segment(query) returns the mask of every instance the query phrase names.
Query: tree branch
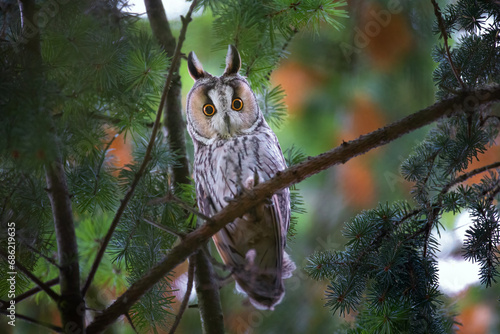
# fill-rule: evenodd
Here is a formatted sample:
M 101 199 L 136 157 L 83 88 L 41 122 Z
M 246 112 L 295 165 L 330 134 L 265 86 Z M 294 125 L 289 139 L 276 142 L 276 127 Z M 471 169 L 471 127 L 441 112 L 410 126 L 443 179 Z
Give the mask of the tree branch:
M 159 127 L 163 108 L 162 107 L 165 103 L 169 90 L 173 80 L 175 69 L 180 59 L 181 48 L 184 41 L 188 24 L 191 20 L 191 15 L 195 6 L 197 1 L 194 0 L 185 18 L 182 18 L 182 26 L 177 47 L 174 55 L 172 59 L 164 88 L 162 94 L 151 136 L 145 153 L 144 158 L 138 171 L 135 175 L 129 189 L 121 201 L 121 204 L 116 213 L 95 259 L 86 282 L 82 291 L 82 295 L 85 295 L 97 271 L 99 265 L 104 255 L 106 249 L 111 239 L 112 235 L 118 224 L 140 180 L 144 174 L 146 168 L 151 158 L 151 154 Z
M 16 304 L 27 298 L 28 298 L 37 293 L 44 290 L 38 286 L 37 286 L 17 296 L 14 300 Z M 57 277 L 44 283 L 47 287 L 50 287 L 59 283 L 59 277 Z M 1 309 L 6 309 L 8 305 L 4 305 Z
M 41 321 L 38 320 L 24 315 L 16 313 L 15 317 L 31 323 L 51 330 L 58 333 L 64 333 L 63 328 L 60 327 L 52 324 Z M 9 312 L 5 310 L 1 309 L 0 308 L 0 313 L 4 314 L 9 315 Z
M 278 173 L 272 178 L 258 185 L 234 201 L 230 202 L 227 206 L 212 217 L 213 223 L 205 224 L 198 229 L 188 234 L 182 242 L 171 250 L 163 260 L 129 287 L 118 299 L 98 316 L 94 320 L 87 329 L 87 333 L 97 333 L 102 331 L 133 305 L 148 290 L 165 275 L 181 263 L 224 226 L 236 218 L 241 216 L 264 199 L 284 188 L 288 187 L 337 164 L 342 164 L 354 157 L 386 144 L 426 125 L 470 108 L 470 103 L 473 102 L 475 107 L 500 100 L 500 85 L 487 88 L 479 89 L 440 101 L 429 107 L 372 132 L 361 136 L 353 141 L 345 142 L 328 152 L 318 155 Z
M 195 280 L 198 299 L 198 304 L 202 321 L 203 333 L 208 334 L 215 334 L 224 333 L 223 315 L 220 301 L 219 284 L 218 280 L 215 275 L 212 264 L 204 250 L 206 247 L 206 242 L 190 259 L 196 261 Z
M 23 273 L 34 283 L 42 290 L 48 294 L 54 301 L 58 302 L 60 298 L 60 296 L 56 293 L 48 286 L 37 277 L 29 270 L 16 260 L 15 267 L 20 271 Z M 7 261 L 8 259 L 8 254 L 4 252 L 6 251 L 0 249 L 0 255 L 6 259 Z
M 434 12 L 438 23 L 439 28 L 443 37 L 445 49 L 450 66 L 458 82 L 462 89 L 465 89 L 465 86 L 456 67 L 455 66 L 453 61 L 451 55 L 448 43 L 448 37 L 439 5 L 437 4 L 436 0 L 431 0 L 432 4 L 434 8 Z
M 170 193 L 165 196 L 161 198 L 156 199 L 149 201 L 151 202 L 149 203 L 154 205 L 168 202 L 172 202 L 179 205 L 180 207 L 189 213 L 199 217 L 207 222 L 212 222 L 212 219 L 204 214 L 188 205 L 188 204 L 180 199 L 174 195 Z
M 195 259 L 192 257 L 189 262 L 188 273 L 186 292 L 184 296 L 174 322 L 169 332 L 169 334 L 174 334 L 186 309 L 188 305 L 193 285 L 193 280 L 195 265 Z
M 185 130 L 186 128 L 182 113 L 182 104 L 181 100 L 182 96 L 182 89 L 179 71 L 180 62 L 171 65 L 174 73 L 170 90 L 169 90 L 166 101 L 164 105 L 165 113 L 164 125 L 168 133 L 167 139 L 171 150 L 176 153 L 178 157 L 176 165 L 172 167 L 173 179 L 172 184 L 175 185 L 176 183 L 189 184 L 189 165 L 187 157 Z M 149 21 L 153 34 L 169 58 L 173 57 L 176 51 L 176 42 L 171 29 L 161 0 L 146 0 L 144 1 Z M 182 46 L 181 38 L 179 35 L 179 42 Z
M 53 144 L 53 158 L 45 163 L 45 172 L 47 187 L 47 192 L 51 205 L 58 252 L 59 273 L 61 296 L 57 295 L 53 290 L 28 271 L 24 273 L 53 299 L 58 302 L 58 307 L 61 314 L 61 320 L 64 328 L 68 329 L 84 331 L 84 314 L 80 311 L 83 299 L 80 293 L 80 285 L 78 251 L 72 212 L 72 207 L 67 185 L 66 175 L 64 171 L 56 132 L 47 134 L 48 138 Z M 36 83 L 26 93 L 36 101 L 37 107 L 41 112 L 41 92 L 38 88 L 43 85 L 44 77 L 42 63 L 40 35 L 40 29 L 37 25 L 37 8 L 34 0 L 19 0 L 23 34 L 29 37 L 23 52 L 23 59 L 30 82 Z M 49 112 L 46 116 L 52 122 L 52 116 Z M 21 264 L 16 265 L 21 270 Z

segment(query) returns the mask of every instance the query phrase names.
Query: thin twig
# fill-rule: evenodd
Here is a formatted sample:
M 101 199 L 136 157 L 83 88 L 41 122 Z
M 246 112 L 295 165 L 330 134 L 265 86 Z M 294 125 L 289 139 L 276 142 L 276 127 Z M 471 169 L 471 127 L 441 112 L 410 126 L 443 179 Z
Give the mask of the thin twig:
M 32 281 L 51 297 L 54 301 L 58 302 L 60 298 L 60 296 L 56 293 L 47 285 L 43 282 L 37 277 L 29 270 L 25 267 L 18 261 L 15 262 L 15 267 L 20 271 L 30 278 Z M 8 259 L 8 254 L 6 253 L 2 250 L 0 250 L 0 255 L 6 259 L 7 261 Z
M 25 321 L 51 330 L 58 333 L 64 333 L 63 328 L 58 326 L 35 319 L 18 313 L 15 314 L 16 319 L 18 318 Z M 0 313 L 4 314 L 9 315 L 9 312 L 5 310 L 1 309 L 0 308 Z
M 16 304 L 20 302 L 25 299 L 26 299 L 39 292 L 43 290 L 41 288 L 37 286 L 17 296 L 14 300 Z M 50 287 L 59 283 L 59 277 L 57 277 L 53 279 L 45 282 L 46 286 Z
M 143 221 L 168 233 L 181 239 L 186 236 L 185 235 L 185 234 L 181 232 L 177 231 L 166 226 L 161 225 L 149 220 L 145 218 L 143 218 Z
M 186 309 L 187 308 L 191 293 L 193 286 L 195 263 L 195 261 L 189 261 L 188 274 L 187 285 L 186 289 L 187 289 L 183 298 L 178 312 L 176 316 L 175 320 L 169 332 L 169 334 L 174 334 Z
M 94 195 L 96 195 L 97 194 L 100 176 L 100 172 L 104 163 L 106 156 L 106 154 L 112 144 L 116 138 L 120 135 L 122 131 L 120 131 L 114 135 L 113 136 L 106 146 L 102 153 L 102 156 L 99 163 L 98 168 L 95 174 L 95 180 Z
M 39 251 L 39 250 L 28 244 L 24 238 L 20 238 L 20 240 L 24 246 L 25 245 L 28 248 L 33 252 L 37 254 L 43 258 L 52 265 L 60 269 L 61 267 L 51 258 Z
M 136 329 L 130 316 L 128 313 L 128 311 L 125 315 L 125 317 L 126 317 L 128 321 L 135 333 L 138 333 L 137 329 Z
M 101 332 L 138 301 L 140 297 L 169 272 L 183 262 L 211 237 L 227 224 L 246 213 L 253 207 L 281 189 L 288 187 L 333 166 L 344 163 L 357 156 L 365 153 L 395 140 L 406 134 L 445 117 L 449 117 L 464 110 L 467 102 L 472 96 L 478 106 L 500 100 L 500 85 L 472 91 L 437 102 L 435 104 L 349 142 L 345 142 L 336 148 L 292 166 L 253 188 L 250 194 L 243 194 L 237 201 L 231 202 L 212 217 L 213 223 L 205 224 L 187 235 L 184 240 L 172 249 L 164 259 L 131 285 L 117 300 L 99 315 L 95 319 L 87 328 L 87 334 Z
M 181 17 L 182 21 L 182 26 L 175 54 L 172 59 L 158 108 L 157 114 L 150 139 L 145 153 L 144 158 L 138 171 L 135 175 L 129 189 L 122 200 L 120 205 L 97 254 L 82 291 L 82 295 L 85 296 L 96 273 L 113 233 L 117 226 L 139 182 L 142 177 L 151 158 L 151 154 L 161 122 L 161 118 L 163 109 L 174 74 L 174 69 L 177 63 L 180 59 L 180 51 L 185 38 L 188 23 L 191 21 L 191 15 L 198 0 L 193 0 L 193 1 L 185 18 Z
M 209 217 L 205 215 L 199 211 L 195 209 L 185 202 L 174 195 L 170 193 L 169 194 L 161 198 L 155 199 L 149 202 L 148 204 L 155 205 L 170 202 L 178 204 L 181 207 L 188 212 L 193 214 L 201 218 L 205 221 L 208 222 L 212 222 L 212 218 Z
M 449 191 L 449 189 L 456 185 L 465 181 L 472 177 L 484 172 L 488 170 L 499 168 L 500 168 L 500 161 L 473 170 L 462 175 L 456 178 L 445 186 L 441 191 L 440 194 L 441 196 L 445 194 Z
M 456 78 L 462 89 L 465 89 L 465 86 L 456 67 L 455 66 L 453 61 L 451 55 L 448 43 L 448 37 L 439 5 L 437 4 L 436 0 L 431 0 L 432 3 L 434 8 L 434 12 L 437 20 L 439 28 L 443 37 L 444 43 L 445 48 L 448 60 L 452 70 Z

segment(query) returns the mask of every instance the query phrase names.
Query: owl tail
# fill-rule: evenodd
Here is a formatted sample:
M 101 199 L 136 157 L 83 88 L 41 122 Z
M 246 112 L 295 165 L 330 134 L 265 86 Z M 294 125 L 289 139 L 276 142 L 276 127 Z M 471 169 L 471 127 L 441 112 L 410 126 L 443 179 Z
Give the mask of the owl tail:
M 247 264 L 243 270 L 235 272 L 233 275 L 236 281 L 236 290 L 248 296 L 250 301 L 255 308 L 265 310 L 274 310 L 274 306 L 280 303 L 284 296 L 285 292 L 283 280 L 292 276 L 292 272 L 297 268 L 286 252 L 283 252 L 283 264 L 272 271 L 264 271 L 255 265 L 253 261 L 255 258 L 255 250 L 248 250 L 246 257 Z

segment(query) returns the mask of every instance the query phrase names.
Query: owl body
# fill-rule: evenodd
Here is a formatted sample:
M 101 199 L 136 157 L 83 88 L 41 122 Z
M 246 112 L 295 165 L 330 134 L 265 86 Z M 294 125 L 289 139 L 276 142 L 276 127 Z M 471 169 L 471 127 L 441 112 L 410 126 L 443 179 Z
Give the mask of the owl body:
M 286 168 L 286 164 L 276 136 L 268 125 L 259 109 L 256 98 L 247 81 L 238 74 L 240 59 L 236 49 L 230 46 L 226 60 L 226 69 L 222 77 L 215 77 L 204 71 L 193 53 L 188 56 L 188 67 L 191 75 L 196 81 L 187 98 L 187 114 L 188 132 L 193 140 L 195 152 L 194 167 L 194 177 L 199 208 L 206 216 L 212 216 L 226 206 L 230 200 L 259 183 L 266 181 L 278 172 Z M 271 309 L 283 299 L 284 291 L 283 279 L 290 277 L 295 266 L 284 251 L 290 218 L 290 194 L 288 189 L 283 189 L 239 218 L 228 224 L 213 237 L 216 247 L 224 262 L 230 269 L 236 281 L 237 289 L 247 294 L 253 305 L 262 309 Z

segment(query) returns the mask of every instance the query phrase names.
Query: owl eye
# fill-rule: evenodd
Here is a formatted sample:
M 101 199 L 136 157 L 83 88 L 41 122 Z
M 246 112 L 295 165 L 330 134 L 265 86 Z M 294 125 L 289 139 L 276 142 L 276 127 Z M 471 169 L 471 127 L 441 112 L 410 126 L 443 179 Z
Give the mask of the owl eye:
M 240 111 L 243 107 L 243 101 L 239 98 L 234 98 L 232 102 L 232 109 L 236 111 Z
M 206 116 L 213 116 L 215 114 L 216 110 L 213 104 L 205 104 L 203 108 L 203 111 Z

